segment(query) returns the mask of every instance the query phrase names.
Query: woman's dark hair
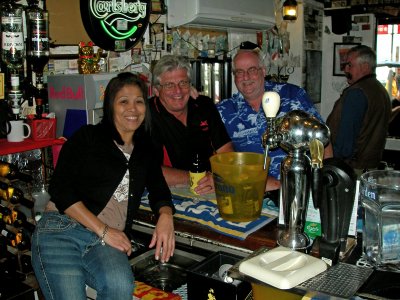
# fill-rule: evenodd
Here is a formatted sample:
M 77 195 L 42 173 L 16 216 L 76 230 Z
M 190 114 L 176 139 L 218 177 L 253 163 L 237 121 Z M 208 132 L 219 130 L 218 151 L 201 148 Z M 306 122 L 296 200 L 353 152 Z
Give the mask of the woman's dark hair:
M 117 75 L 117 76 L 111 79 L 106 88 L 104 96 L 103 111 L 103 117 L 101 123 L 105 126 L 111 131 L 112 137 L 118 144 L 125 144 L 122 140 L 120 135 L 115 126 L 114 119 L 114 102 L 117 94 L 124 86 L 129 85 L 137 86 L 141 91 L 145 100 L 145 104 L 146 108 L 144 122 L 140 127 L 144 127 L 145 131 L 150 131 L 150 124 L 151 122 L 149 106 L 147 97 L 148 97 L 147 92 L 148 88 L 145 82 L 137 75 L 130 72 L 124 72 Z

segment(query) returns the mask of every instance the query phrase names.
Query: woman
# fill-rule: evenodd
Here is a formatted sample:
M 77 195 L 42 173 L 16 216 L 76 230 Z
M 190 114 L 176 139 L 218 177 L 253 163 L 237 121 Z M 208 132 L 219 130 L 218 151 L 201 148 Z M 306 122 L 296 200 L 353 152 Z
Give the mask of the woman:
M 156 247 L 156 258 L 166 262 L 173 255 L 175 241 L 172 215 L 174 211 L 170 192 L 164 178 L 160 167 L 153 158 L 151 143 L 148 132 L 150 124 L 149 113 L 147 106 L 147 86 L 133 73 L 121 73 L 110 81 L 105 92 L 102 122 L 97 125 L 87 125 L 78 130 L 63 146 L 49 188 L 51 200 L 37 226 L 32 238 L 32 262 L 37 280 L 46 299 L 67 300 L 75 300 L 86 299 L 85 284 L 97 290 L 97 299 L 122 300 L 131 300 L 134 287 L 134 280 L 128 258 L 131 253 L 131 244 L 128 238 L 135 212 L 139 207 L 142 193 L 147 187 L 152 210 L 160 215 L 149 247 Z

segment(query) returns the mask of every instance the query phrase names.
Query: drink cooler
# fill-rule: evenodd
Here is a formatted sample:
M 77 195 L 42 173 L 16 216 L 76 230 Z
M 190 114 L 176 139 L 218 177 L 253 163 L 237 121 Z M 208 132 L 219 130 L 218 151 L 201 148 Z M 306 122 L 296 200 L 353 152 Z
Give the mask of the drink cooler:
M 63 136 L 68 138 L 81 126 L 87 124 L 96 124 L 101 120 L 102 116 L 103 98 L 106 87 L 110 79 L 116 76 L 118 73 L 100 73 L 96 74 L 61 74 L 48 76 L 48 87 L 49 111 L 56 113 L 57 123 L 57 127 L 56 136 L 59 137 Z

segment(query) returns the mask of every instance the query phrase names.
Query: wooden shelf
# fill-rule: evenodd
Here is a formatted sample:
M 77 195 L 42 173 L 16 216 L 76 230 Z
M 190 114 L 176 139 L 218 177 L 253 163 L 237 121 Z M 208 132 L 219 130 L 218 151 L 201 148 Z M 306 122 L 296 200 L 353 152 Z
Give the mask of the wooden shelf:
M 26 139 L 22 142 L 8 142 L 7 139 L 0 139 L 0 156 L 3 155 L 18 153 L 33 150 L 47 147 L 55 145 L 62 145 L 65 141 L 66 140 L 62 138 L 49 140 L 37 141 L 31 140 L 33 139 L 27 138 L 29 139 Z

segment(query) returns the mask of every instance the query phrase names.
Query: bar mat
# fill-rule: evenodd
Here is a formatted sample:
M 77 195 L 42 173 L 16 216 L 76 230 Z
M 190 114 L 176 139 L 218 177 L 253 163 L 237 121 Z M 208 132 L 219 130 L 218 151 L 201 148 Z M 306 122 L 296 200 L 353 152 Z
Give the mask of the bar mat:
M 364 283 L 372 273 L 374 269 L 359 267 L 354 265 L 343 263 L 338 263 L 324 272 L 304 282 L 297 287 L 299 287 L 339 297 L 345 298 L 349 298 L 355 295 L 358 290 Z

